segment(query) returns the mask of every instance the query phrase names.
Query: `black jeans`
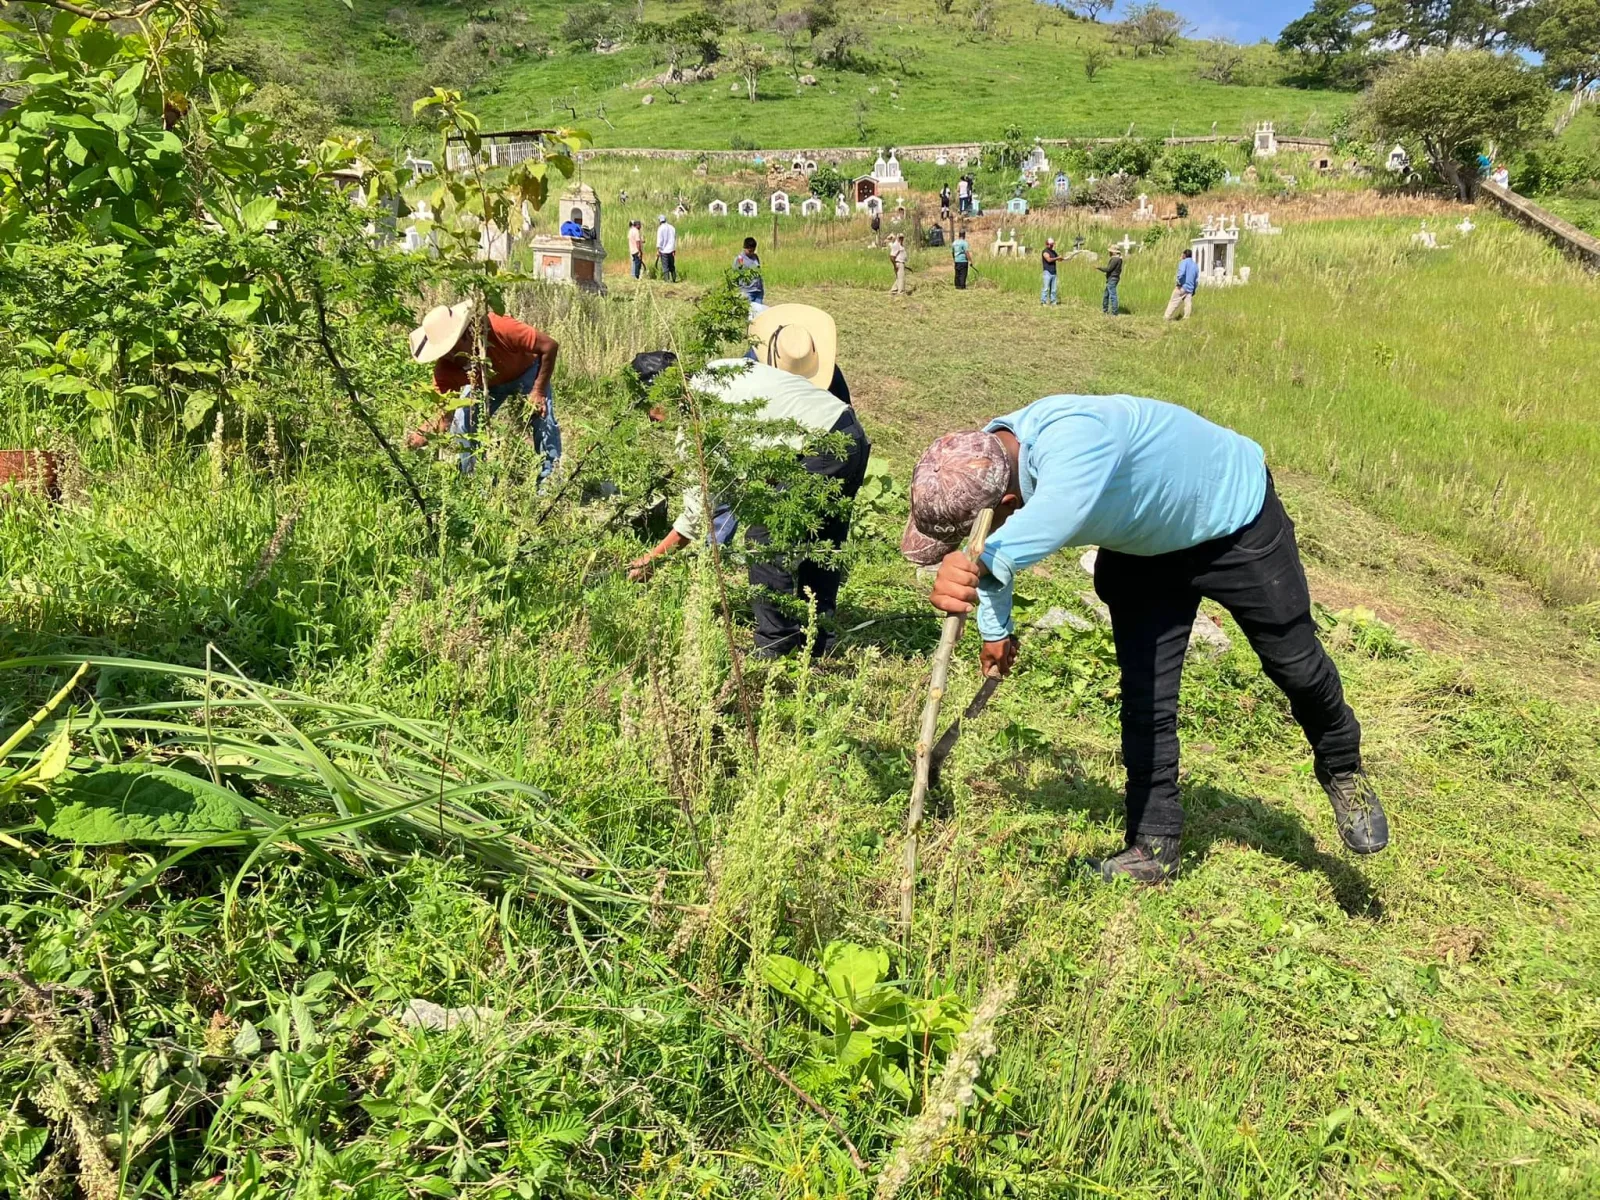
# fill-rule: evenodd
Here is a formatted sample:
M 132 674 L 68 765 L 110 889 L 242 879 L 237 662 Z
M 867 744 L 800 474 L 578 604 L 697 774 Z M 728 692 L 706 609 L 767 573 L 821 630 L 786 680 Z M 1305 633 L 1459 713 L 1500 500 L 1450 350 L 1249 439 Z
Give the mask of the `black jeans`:
M 676 257 L 675 252 L 661 252 L 659 256 L 662 280 L 677 282 L 675 261 Z
M 955 288 L 963 290 L 966 288 L 969 268 L 969 262 L 958 262 L 954 263 L 955 281 Z
M 1292 714 L 1308 738 L 1317 762 L 1336 774 L 1360 767 L 1360 726 L 1345 700 L 1338 671 L 1316 636 L 1307 584 L 1292 525 L 1268 477 L 1267 496 L 1259 515 L 1239 532 L 1181 551 L 1147 558 L 1101 549 L 1095 566 L 1095 589 L 1109 608 L 1121 676 L 1121 733 L 1127 780 L 1127 835 L 1179 835 L 1184 816 L 1179 797 L 1177 717 L 1182 670 L 1190 632 L 1202 596 L 1217 601 L 1235 618 L 1269 677 L 1289 698 Z
M 813 653 L 824 654 L 834 645 L 835 633 L 822 622 L 833 618 L 843 574 L 839 566 L 803 559 L 791 569 L 781 561 L 752 559 L 747 575 L 754 591 L 755 643 L 757 650 L 769 654 L 783 654 L 799 648 L 805 643 L 805 625 L 794 615 L 807 592 L 815 598 L 819 622 Z M 807 472 L 841 481 L 842 507 L 822 523 L 815 540 L 841 549 L 849 535 L 851 505 L 864 482 L 871 446 L 852 408 L 847 408 L 830 432 L 844 434 L 851 440 L 849 449 L 843 460 L 828 454 L 804 456 L 801 461 Z M 770 536 L 765 526 L 755 525 L 747 531 L 747 541 L 754 545 L 770 544 Z

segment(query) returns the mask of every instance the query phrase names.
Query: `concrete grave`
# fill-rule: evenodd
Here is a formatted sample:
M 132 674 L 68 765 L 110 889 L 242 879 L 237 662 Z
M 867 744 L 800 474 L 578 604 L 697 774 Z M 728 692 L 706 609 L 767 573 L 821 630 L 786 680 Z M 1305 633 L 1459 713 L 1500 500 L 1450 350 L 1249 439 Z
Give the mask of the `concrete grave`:
M 742 217 L 749 218 L 753 218 L 759 215 L 759 207 L 755 201 L 749 198 L 740 201 L 737 207 L 738 214 Z
M 708 213 L 713 216 L 720 217 L 726 217 L 728 214 L 728 206 L 725 201 L 718 199 L 710 202 L 708 206 Z

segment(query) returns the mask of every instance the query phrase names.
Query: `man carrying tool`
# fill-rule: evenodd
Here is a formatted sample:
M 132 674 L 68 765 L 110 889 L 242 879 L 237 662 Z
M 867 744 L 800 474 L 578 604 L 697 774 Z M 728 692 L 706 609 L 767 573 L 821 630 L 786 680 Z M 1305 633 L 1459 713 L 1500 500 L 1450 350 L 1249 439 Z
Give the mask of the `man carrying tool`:
M 793 421 L 801 432 L 775 438 L 769 443 L 793 449 L 807 473 L 838 481 L 837 507 L 823 518 L 813 540 L 837 552 L 848 538 L 853 500 L 864 482 L 871 446 L 852 408 L 825 389 L 834 375 L 836 346 L 832 320 L 803 327 L 804 314 L 791 311 L 789 324 L 775 331 L 760 351 L 772 364 L 729 359 L 708 363 L 708 369 L 743 368 L 695 377 L 690 386 L 728 402 L 750 404 L 749 418 L 759 422 Z M 799 650 L 805 644 L 806 630 L 792 610 L 809 595 L 815 599 L 819 626 L 813 649 L 814 658 L 829 654 L 837 639 L 831 625 L 844 572 L 830 554 L 825 561 L 807 558 L 795 563 L 752 557 L 748 570 L 755 624 L 755 656 L 775 659 Z M 659 559 L 704 534 L 704 498 L 698 484 L 685 490 L 681 514 L 668 534 L 645 555 L 630 564 L 630 577 L 640 581 L 650 574 Z M 829 433 L 843 433 L 849 443 L 844 455 L 816 451 L 808 444 Z M 748 528 L 746 542 L 760 547 L 770 543 L 769 531 L 758 525 Z M 780 308 L 800 311 L 806 306 L 790 305 Z M 651 412 L 652 419 L 664 419 L 665 413 Z
M 657 250 L 657 259 L 662 280 L 672 282 L 677 282 L 676 266 L 677 232 L 674 226 L 665 214 L 659 214 L 658 219 L 658 227 L 656 240 Z
M 506 316 L 490 311 L 485 332 L 485 345 L 489 366 L 487 413 L 490 417 L 514 393 L 532 397 L 529 429 L 536 447 L 542 453 L 541 480 L 549 476 L 561 455 L 561 435 L 554 411 L 550 386 L 560 345 L 546 333 Z M 415 362 L 433 365 L 434 386 L 442 394 L 470 397 L 484 393 L 485 382 L 473 363 L 473 306 L 469 300 L 458 305 L 435 307 L 410 335 L 410 351 Z M 461 448 L 458 465 L 467 473 L 475 466 L 474 444 L 479 422 L 478 403 L 465 403 L 410 434 L 407 444 L 418 450 L 427 444 L 428 436 L 450 432 Z
M 1331 802 L 1341 838 L 1354 853 L 1375 853 L 1388 843 L 1387 821 L 1375 789 L 1362 769 L 1359 724 L 1344 698 L 1339 672 L 1318 640 L 1292 523 L 1280 505 L 1260 446 L 1179 406 L 1137 397 L 1055 395 L 986 425 L 985 429 L 940 437 L 918 462 L 911 486 L 911 516 L 900 549 L 914 564 L 940 566 L 930 602 L 944 613 L 977 612 L 984 673 L 1009 673 L 1017 653 L 1011 614 L 1013 583 L 1019 572 L 1065 546 L 1099 545 L 1094 588 L 1109 609 L 1121 677 L 1122 748 L 1127 773 L 1125 850 L 1098 865 L 1102 875 L 1158 884 L 1178 873 L 1183 813 L 1178 792 L 1178 699 L 1185 653 L 1201 597 L 1215 599 L 1233 615 L 1313 747 L 1315 774 Z M 977 513 L 992 507 L 995 526 L 976 565 L 957 549 Z

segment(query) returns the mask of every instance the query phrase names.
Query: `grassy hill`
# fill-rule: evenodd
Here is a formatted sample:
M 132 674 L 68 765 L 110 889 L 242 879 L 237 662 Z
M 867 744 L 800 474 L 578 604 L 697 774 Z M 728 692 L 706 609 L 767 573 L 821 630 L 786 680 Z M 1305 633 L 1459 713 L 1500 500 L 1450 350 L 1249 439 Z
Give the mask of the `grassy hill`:
M 772 33 L 738 34 L 764 44 L 779 64 L 762 76 L 756 102 L 732 90 L 731 74 L 681 88 L 677 104 L 658 90 L 649 106 L 631 85 L 661 72 L 649 48 L 627 44 L 626 29 L 636 14 L 667 21 L 691 10 L 652 2 L 628 10 L 620 48 L 604 53 L 570 49 L 562 40 L 562 27 L 575 6 L 528 0 L 481 5 L 355 0 L 351 10 L 329 0 L 236 0 L 230 22 L 237 50 L 243 40 L 255 68 L 318 99 L 346 121 L 402 133 L 413 97 L 435 82 L 468 88 L 486 119 L 509 124 L 579 119 L 602 145 L 726 148 L 734 138 L 752 145 L 901 143 L 996 137 L 1008 122 L 1041 136 L 1149 134 L 1241 133 L 1258 119 L 1276 119 L 1281 131 L 1326 130 L 1351 102 L 1345 94 L 1282 87 L 1283 66 L 1267 46 L 1246 48 L 1228 85 L 1200 78 L 1217 53 L 1208 43 L 1181 42 L 1165 55 L 1137 57 L 1109 41 L 1109 30 L 1028 0 L 995 0 L 988 32 L 978 32 L 966 5 L 940 16 L 931 0 L 897 0 L 840 17 L 861 25 L 868 40 L 848 71 L 819 66 L 804 41 L 790 60 Z M 1091 50 L 1108 56 L 1092 81 L 1083 66 Z M 816 86 L 800 86 L 798 75 L 816 76 Z

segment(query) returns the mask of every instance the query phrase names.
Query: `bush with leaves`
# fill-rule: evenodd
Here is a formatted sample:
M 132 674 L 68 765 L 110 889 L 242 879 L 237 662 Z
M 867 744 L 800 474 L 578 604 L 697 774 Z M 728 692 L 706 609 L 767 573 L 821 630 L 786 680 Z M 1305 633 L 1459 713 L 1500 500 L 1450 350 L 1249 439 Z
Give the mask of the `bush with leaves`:
M 1113 142 L 1090 145 L 1084 156 L 1084 164 L 1088 170 L 1100 176 L 1123 175 L 1138 179 L 1148 175 L 1163 151 L 1163 143 L 1157 139 L 1123 138 Z
M 1173 147 L 1164 153 L 1152 178 L 1157 185 L 1189 197 L 1198 195 L 1215 187 L 1223 181 L 1227 172 L 1225 164 L 1214 155 L 1193 147 Z
M 830 164 L 820 164 L 809 180 L 810 191 L 815 196 L 824 200 L 832 200 L 845 193 L 848 186 L 848 180 L 838 168 Z

